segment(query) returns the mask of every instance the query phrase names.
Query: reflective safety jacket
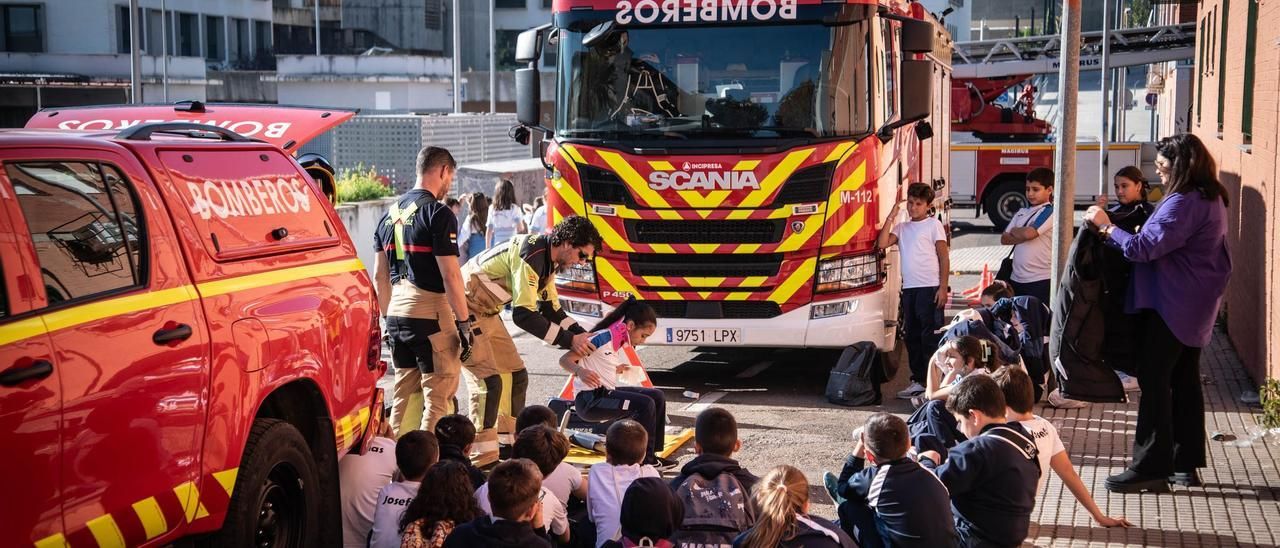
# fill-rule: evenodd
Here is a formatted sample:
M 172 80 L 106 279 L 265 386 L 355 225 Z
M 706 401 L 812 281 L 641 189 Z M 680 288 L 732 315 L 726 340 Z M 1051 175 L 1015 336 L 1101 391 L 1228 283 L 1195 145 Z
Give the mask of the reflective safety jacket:
M 484 287 L 494 298 L 478 298 L 469 291 L 468 301 L 477 315 L 497 315 L 506 303 L 511 305 L 513 321 L 523 330 L 561 348 L 569 349 L 574 335 L 586 332 L 581 326 L 561 309 L 553 280 L 554 271 L 549 235 L 518 235 L 509 240 L 498 244 L 468 261 L 463 270 L 464 278 L 479 276 Z

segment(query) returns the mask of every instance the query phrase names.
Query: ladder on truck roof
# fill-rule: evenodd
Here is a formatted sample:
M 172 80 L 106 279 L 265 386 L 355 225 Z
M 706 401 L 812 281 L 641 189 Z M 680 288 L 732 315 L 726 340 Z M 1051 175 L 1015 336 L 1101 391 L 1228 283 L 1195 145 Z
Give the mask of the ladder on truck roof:
M 955 43 L 953 53 L 953 78 L 987 78 L 1025 74 L 1057 73 L 1059 69 L 1060 51 L 1060 35 L 1046 35 L 1033 37 L 1007 38 Z M 1193 58 L 1195 45 L 1195 22 L 1181 24 L 1112 30 L 1108 34 L 1110 45 L 1109 65 L 1113 68 L 1173 61 Z M 1097 70 L 1101 69 L 1102 31 L 1094 31 L 1081 34 L 1081 70 Z

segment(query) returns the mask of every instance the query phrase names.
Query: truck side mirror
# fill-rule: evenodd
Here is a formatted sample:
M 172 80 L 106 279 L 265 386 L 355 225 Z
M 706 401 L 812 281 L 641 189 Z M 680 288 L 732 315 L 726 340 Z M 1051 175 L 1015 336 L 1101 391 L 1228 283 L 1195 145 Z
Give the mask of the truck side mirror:
M 900 116 L 898 124 L 903 125 L 927 118 L 931 112 L 933 74 L 933 62 L 929 60 L 909 60 L 903 59 L 901 63 L 899 93 Z
M 934 26 L 931 22 L 912 19 L 900 19 L 901 26 L 900 37 L 900 47 L 903 52 L 914 53 L 931 53 L 934 48 L 934 37 L 935 31 Z
M 540 82 L 537 63 L 541 55 L 543 36 L 553 25 L 546 24 L 523 32 L 518 36 L 516 48 L 516 60 L 529 65 L 515 71 L 517 121 L 522 125 L 534 128 L 540 127 Z

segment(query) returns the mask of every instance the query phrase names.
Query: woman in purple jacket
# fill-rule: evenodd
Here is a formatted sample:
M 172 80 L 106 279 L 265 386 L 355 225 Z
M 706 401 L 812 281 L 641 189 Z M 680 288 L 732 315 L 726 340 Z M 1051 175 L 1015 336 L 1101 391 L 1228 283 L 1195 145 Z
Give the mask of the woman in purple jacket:
M 1193 486 L 1201 484 L 1196 469 L 1207 466 L 1203 400 L 1199 370 L 1200 350 L 1207 345 L 1231 269 L 1226 240 L 1227 191 L 1218 180 L 1215 162 L 1199 139 L 1188 133 L 1162 139 L 1157 145 L 1156 169 L 1168 194 L 1135 235 L 1113 225 L 1104 209 L 1091 206 L 1085 216 L 1112 246 L 1117 247 L 1134 266 L 1126 301 L 1127 312 L 1140 314 L 1138 378 L 1141 394 L 1132 462 L 1124 472 L 1107 478 L 1105 487 L 1114 492 L 1167 491 L 1169 483 Z

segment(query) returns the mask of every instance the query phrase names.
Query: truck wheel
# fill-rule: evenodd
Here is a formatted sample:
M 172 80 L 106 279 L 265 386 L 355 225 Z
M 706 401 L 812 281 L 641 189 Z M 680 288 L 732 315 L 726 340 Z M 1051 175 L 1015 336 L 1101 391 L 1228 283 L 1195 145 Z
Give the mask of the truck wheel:
M 987 193 L 983 204 L 988 217 L 998 230 L 1003 231 L 1017 211 L 1028 205 L 1025 194 L 1025 184 L 1017 180 L 1004 180 Z
M 314 459 L 303 436 L 294 426 L 282 420 L 261 418 L 254 422 L 242 461 L 224 525 L 210 544 L 214 546 L 305 547 L 318 545 L 322 494 Z

